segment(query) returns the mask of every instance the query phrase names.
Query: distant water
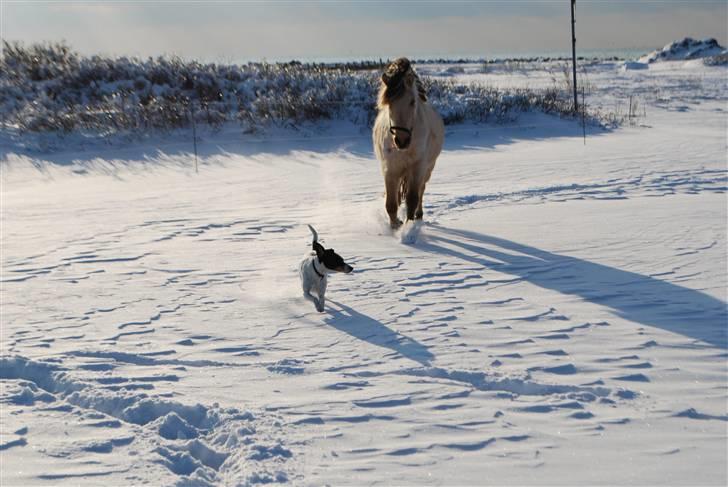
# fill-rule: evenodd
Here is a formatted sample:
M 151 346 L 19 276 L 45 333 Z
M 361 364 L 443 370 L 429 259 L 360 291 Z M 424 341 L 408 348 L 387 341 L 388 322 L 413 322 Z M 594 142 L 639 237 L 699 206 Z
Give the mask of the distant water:
M 444 59 L 451 60 L 464 59 L 473 60 L 518 59 L 542 57 L 560 58 L 571 57 L 571 49 L 564 50 L 504 52 L 495 53 L 489 52 L 484 52 L 436 54 L 401 53 L 413 59 L 424 60 L 435 60 Z M 616 57 L 620 59 L 635 59 L 658 48 L 654 47 L 609 49 L 581 49 L 577 48 L 576 53 L 578 57 L 597 58 L 609 58 Z M 317 63 L 338 63 L 367 61 L 376 62 L 387 59 L 387 56 L 343 56 L 341 57 L 274 58 L 240 60 L 241 63 L 266 61 L 271 63 L 295 61 Z

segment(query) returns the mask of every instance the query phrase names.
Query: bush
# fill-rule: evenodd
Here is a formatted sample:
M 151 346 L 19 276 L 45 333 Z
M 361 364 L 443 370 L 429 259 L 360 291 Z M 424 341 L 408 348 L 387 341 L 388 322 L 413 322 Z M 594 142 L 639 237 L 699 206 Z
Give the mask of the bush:
M 291 126 L 326 119 L 341 119 L 360 124 L 372 124 L 376 114 L 375 103 L 382 63 L 304 64 L 297 62 L 271 64 L 219 65 L 184 61 L 176 57 L 139 59 L 133 58 L 80 57 L 63 43 L 25 45 L 3 41 L 4 52 L 0 61 L 0 108 L 5 128 L 12 127 L 23 132 L 53 132 L 61 134 L 77 131 L 99 136 L 118 133 L 139 134 L 154 130 L 166 131 L 189 126 L 194 118 L 195 122 L 217 128 L 228 122 L 240 123 L 246 131 L 256 131 L 269 126 Z M 511 120 L 520 112 L 534 110 L 568 116 L 573 116 L 568 94 L 556 88 L 544 90 L 505 90 L 473 84 L 465 85 L 449 80 L 425 79 L 430 101 L 443 116 L 445 124 Z

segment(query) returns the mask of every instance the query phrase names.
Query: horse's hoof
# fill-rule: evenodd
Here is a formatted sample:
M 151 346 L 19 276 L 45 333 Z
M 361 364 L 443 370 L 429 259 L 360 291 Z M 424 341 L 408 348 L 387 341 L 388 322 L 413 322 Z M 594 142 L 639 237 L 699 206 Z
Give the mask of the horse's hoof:
M 390 227 L 395 230 L 402 226 L 403 222 L 401 220 L 397 219 L 396 221 L 391 221 L 390 223 Z

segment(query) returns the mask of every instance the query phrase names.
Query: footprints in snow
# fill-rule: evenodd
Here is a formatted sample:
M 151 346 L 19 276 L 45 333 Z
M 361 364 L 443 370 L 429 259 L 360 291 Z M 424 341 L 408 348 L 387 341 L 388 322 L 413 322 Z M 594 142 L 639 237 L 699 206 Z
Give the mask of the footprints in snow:
M 286 463 L 293 455 L 280 438 L 270 434 L 283 428 L 279 418 L 264 416 L 260 417 L 246 411 L 218 406 L 187 405 L 166 399 L 107 387 L 111 385 L 179 380 L 175 374 L 129 377 L 114 375 L 93 376 L 83 380 L 74 378 L 62 367 L 54 363 L 33 361 L 19 356 L 0 359 L 0 378 L 11 387 L 3 389 L 0 401 L 8 407 L 17 405 L 32 406 L 62 419 L 55 424 L 70 424 L 105 432 L 105 437 L 79 440 L 61 435 L 46 444 L 38 444 L 26 427 L 18 429 L 11 435 L 3 434 L 0 440 L 0 451 L 30 445 L 49 456 L 68 457 L 85 453 L 108 454 L 118 449 L 135 448 L 126 454 L 137 455 L 164 466 L 173 474 L 199 480 L 202 485 L 224 483 L 230 479 L 243 480 L 252 476 L 267 476 L 284 481 L 290 476 Z M 45 428 L 40 420 L 39 430 Z M 266 426 L 259 432 L 258 425 Z
M 149 222 L 147 226 L 154 226 L 155 231 L 167 232 L 152 242 L 160 242 L 187 237 L 193 238 L 204 237 L 212 232 L 217 234 L 201 240 L 219 240 L 240 241 L 251 240 L 263 234 L 284 233 L 295 226 L 293 223 L 281 222 L 263 222 L 253 219 L 244 219 L 242 220 L 233 220 L 228 222 L 206 223 L 200 224 L 193 220 L 180 220 Z
M 466 208 L 480 202 L 513 204 L 525 201 L 539 200 L 543 202 L 560 202 L 572 200 L 602 200 L 625 199 L 634 196 L 658 197 L 680 193 L 687 194 L 697 194 L 703 192 L 726 193 L 728 189 L 728 171 L 720 170 L 699 169 L 695 170 L 652 172 L 633 177 L 586 184 L 557 185 L 523 190 L 506 193 L 474 194 L 448 199 L 443 198 L 435 199 L 430 204 L 435 215 L 448 212 L 454 209 Z

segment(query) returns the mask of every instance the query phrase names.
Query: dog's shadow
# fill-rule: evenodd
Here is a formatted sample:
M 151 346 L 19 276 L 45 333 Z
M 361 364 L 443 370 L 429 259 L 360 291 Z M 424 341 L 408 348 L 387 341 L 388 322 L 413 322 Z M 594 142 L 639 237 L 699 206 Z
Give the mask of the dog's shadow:
M 351 308 L 340 303 L 329 300 L 327 308 L 329 316 L 323 320 L 328 325 L 348 334 L 353 337 L 376 346 L 389 349 L 408 359 L 415 361 L 424 366 L 430 366 L 435 357 L 426 346 L 398 332 L 394 331 L 379 321 L 367 315 L 358 312 Z M 335 304 L 339 309 L 332 308 L 329 304 Z

